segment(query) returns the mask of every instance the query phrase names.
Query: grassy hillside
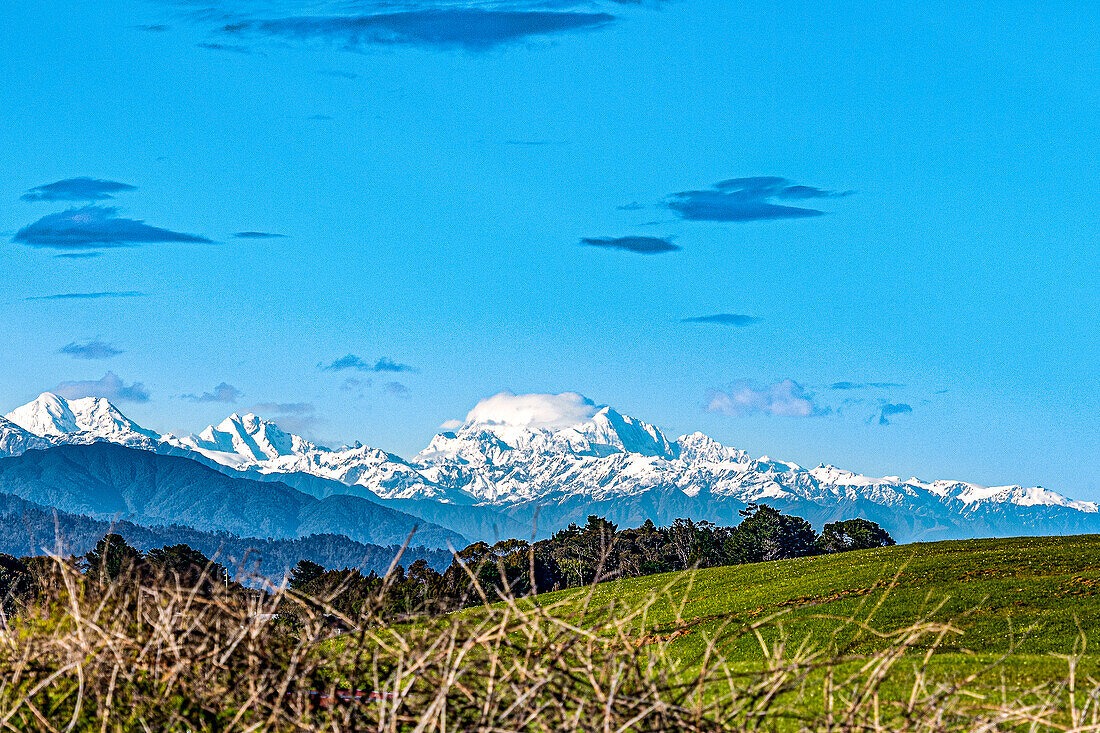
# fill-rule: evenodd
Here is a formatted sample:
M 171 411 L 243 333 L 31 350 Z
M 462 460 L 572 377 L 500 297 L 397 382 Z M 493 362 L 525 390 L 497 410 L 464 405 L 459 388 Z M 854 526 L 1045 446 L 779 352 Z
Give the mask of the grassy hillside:
M 984 731 L 1100 731 L 1100 675 L 1096 661 L 1100 536 L 935 543 L 647 577 L 465 609 L 459 613 L 391 622 L 384 592 L 343 613 L 325 597 L 277 591 L 271 595 L 209 583 L 182 587 L 177 576 L 81 574 L 65 562 L 43 561 L 36 599 L 8 616 L 0 631 L 0 722 L 15 730 L 471 731 L 821 731 L 830 733 Z
M 637 639 L 670 639 L 670 650 L 689 666 L 703 654 L 709 640 L 719 638 L 718 648 L 732 663 L 755 664 L 764 658 L 760 641 L 747 627 L 774 617 L 760 632 L 770 645 L 785 637 L 788 649 L 807 641 L 812 647 L 865 655 L 884 648 L 894 640 L 877 636 L 852 619 L 881 631 L 891 631 L 923 620 L 952 621 L 958 632 L 949 632 L 938 648 L 934 664 L 938 670 L 973 670 L 1011 651 L 1011 660 L 994 671 L 997 677 L 1003 672 L 1022 684 L 1047 681 L 1056 666 L 1064 675 L 1065 663 L 1051 655 L 1071 653 L 1084 637 L 1089 653 L 1100 649 L 1100 534 L 1068 537 L 1020 538 L 923 543 L 832 555 L 635 578 L 539 596 L 539 604 L 555 606 L 555 613 L 573 614 L 587 606 L 590 623 L 614 606 L 616 615 L 643 608 L 632 630 Z M 1088 671 L 1097 668 L 1092 654 L 1082 661 Z M 915 646 L 913 653 L 930 645 L 927 638 Z

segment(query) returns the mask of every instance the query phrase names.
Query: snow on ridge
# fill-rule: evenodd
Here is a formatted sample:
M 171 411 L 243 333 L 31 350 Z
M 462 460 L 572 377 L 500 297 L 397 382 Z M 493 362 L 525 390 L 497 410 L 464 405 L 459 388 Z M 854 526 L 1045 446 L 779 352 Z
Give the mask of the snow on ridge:
M 331 450 L 288 432 L 254 414 L 235 414 L 195 435 L 179 438 L 143 429 L 102 398 L 66 399 L 47 393 L 8 414 L 10 428 L 0 421 L 0 455 L 52 443 L 104 440 L 148 449 L 158 442 L 193 451 L 230 469 L 267 473 L 305 473 L 345 484 L 351 491 L 371 492 L 382 498 L 427 499 L 448 503 L 506 505 L 525 501 L 577 496 L 598 500 L 637 494 L 659 487 L 695 497 L 707 496 L 744 502 L 773 499 L 800 500 L 821 504 L 858 500 L 905 510 L 928 502 L 966 507 L 966 511 L 988 506 L 1057 507 L 1088 513 L 1100 512 L 1097 503 L 1073 500 L 1041 487 L 984 487 L 963 482 L 869 477 L 829 465 L 808 469 L 764 456 L 756 458 L 696 431 L 670 442 L 658 428 L 573 393 L 558 395 L 515 395 L 503 392 L 478 403 L 460 427 L 437 434 L 425 449 L 409 460 L 359 444 Z
M 26 430 L 8 419 L 0 417 L 0 456 L 17 456 L 30 449 L 43 449 L 50 446 L 48 441 Z
M 57 438 L 64 439 L 79 435 L 82 441 L 103 440 L 129 445 L 149 445 L 162 439 L 158 433 L 141 427 L 128 418 L 106 399 L 101 397 L 88 397 L 69 400 L 46 391 L 34 400 L 8 413 L 7 419 L 30 433 L 43 438 Z

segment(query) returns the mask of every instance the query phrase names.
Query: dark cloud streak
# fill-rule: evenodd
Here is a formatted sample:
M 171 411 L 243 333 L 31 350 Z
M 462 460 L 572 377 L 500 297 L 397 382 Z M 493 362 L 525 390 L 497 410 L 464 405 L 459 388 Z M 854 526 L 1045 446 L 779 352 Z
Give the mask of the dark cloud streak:
M 691 317 L 680 319 L 684 323 L 696 323 L 743 327 L 759 323 L 762 319 L 757 317 L 741 314 L 720 313 L 711 315 Z
M 615 16 L 600 12 L 558 11 L 538 9 L 505 9 L 452 7 L 448 8 L 423 8 L 393 12 L 383 12 L 359 15 L 301 16 L 261 20 L 245 20 L 224 26 L 223 31 L 236 36 L 255 35 L 305 39 L 317 38 L 337 41 L 350 48 L 371 44 L 392 45 L 411 45 L 464 48 L 468 50 L 482 50 L 527 38 L 576 31 L 597 29 L 614 21 Z
M 123 298 L 144 297 L 145 293 L 137 291 L 102 291 L 100 292 L 76 293 L 61 293 L 43 296 L 34 296 L 23 298 L 27 301 L 46 301 L 69 300 L 90 300 L 116 298 Z
M 262 239 L 285 238 L 286 235 L 275 233 L 252 231 L 245 231 L 232 234 L 231 237 L 239 239 Z
M 644 236 L 628 236 L 616 238 L 583 238 L 580 243 L 585 246 L 598 247 L 612 249 L 618 249 L 639 254 L 651 255 L 677 251 L 681 249 L 678 245 L 673 244 L 670 239 Z
M 176 232 L 148 225 L 141 221 L 118 217 L 116 208 L 92 205 L 47 215 L 17 232 L 12 241 L 34 247 L 65 249 L 80 249 L 110 247 L 125 247 L 139 244 L 172 242 L 209 243 L 209 239 L 200 236 Z
M 54 255 L 55 258 L 68 259 L 90 259 L 100 257 L 104 253 L 97 251 L 83 251 L 81 252 L 67 252 Z
M 199 48 L 208 50 L 221 51 L 245 55 L 249 55 L 253 53 L 252 49 L 246 46 L 238 44 L 227 44 L 206 42 L 202 42 L 195 45 Z
M 694 221 L 737 222 L 813 217 L 823 215 L 822 210 L 771 203 L 771 199 L 794 200 L 831 198 L 847 196 L 852 192 L 834 192 L 807 186 L 793 185 L 786 179 L 777 177 L 751 177 L 730 179 L 718 183 L 710 190 L 683 191 L 672 195 L 667 202 L 668 207 L 679 214 L 682 219 Z
M 122 192 L 135 190 L 134 186 L 127 184 L 108 180 L 94 179 L 87 177 L 77 177 L 35 187 L 30 189 L 21 196 L 21 200 L 28 201 L 93 201 L 113 199 L 113 194 Z

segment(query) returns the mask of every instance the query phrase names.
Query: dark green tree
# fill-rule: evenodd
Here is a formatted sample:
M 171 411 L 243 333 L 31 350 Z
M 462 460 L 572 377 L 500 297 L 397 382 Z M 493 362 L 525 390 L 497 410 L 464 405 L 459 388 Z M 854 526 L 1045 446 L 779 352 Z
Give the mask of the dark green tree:
M 443 576 L 429 565 L 425 559 L 419 559 L 409 566 L 405 579 L 406 606 L 410 611 L 431 610 L 436 610 L 439 605 L 437 601 L 443 596 Z
M 743 518 L 725 544 L 725 552 L 732 563 L 747 563 L 800 557 L 817 554 L 816 534 L 809 523 L 801 517 L 785 515 L 770 506 L 754 504 L 739 512 Z
M 298 561 L 292 570 L 289 580 L 289 587 L 293 590 L 301 591 L 306 586 L 321 576 L 326 572 L 325 568 L 319 564 L 305 559 Z
M 617 537 L 617 528 L 615 524 L 601 517 L 590 515 L 584 527 L 579 527 L 574 523 L 552 536 L 550 540 L 539 543 L 537 553 L 548 557 L 553 563 L 547 567 L 555 576 L 555 583 L 564 587 L 581 586 L 618 576 L 620 570 Z
M 833 553 L 864 549 L 869 549 L 896 545 L 894 539 L 876 523 L 862 518 L 853 519 L 826 524 L 818 541 L 818 546 L 822 552 Z
M 88 573 L 103 580 L 112 580 L 117 578 L 125 572 L 132 572 L 144 559 L 139 551 L 128 544 L 122 536 L 114 533 L 109 533 L 99 540 L 93 549 L 84 556 L 84 560 Z
M 201 586 L 201 592 L 208 593 L 216 586 L 227 581 L 226 569 L 222 565 L 215 563 L 202 553 L 185 544 L 181 543 L 148 551 L 145 558 L 148 564 L 165 575 L 173 577 L 184 587 Z

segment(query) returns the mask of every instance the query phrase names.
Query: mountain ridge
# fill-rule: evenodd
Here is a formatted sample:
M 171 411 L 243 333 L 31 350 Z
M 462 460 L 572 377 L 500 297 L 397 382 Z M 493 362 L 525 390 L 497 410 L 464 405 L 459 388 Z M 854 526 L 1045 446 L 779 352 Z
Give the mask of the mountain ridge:
M 0 491 L 39 504 L 98 519 L 121 519 L 145 526 L 181 524 L 206 532 L 224 531 L 242 537 L 296 538 L 312 534 L 340 534 L 360 542 L 386 546 L 403 543 L 416 528 L 416 543 L 435 548 L 463 545 L 467 538 L 395 509 L 361 497 L 345 494 L 318 498 L 276 481 L 263 481 L 222 473 L 189 458 L 161 454 L 102 441 L 57 445 L 44 450 L 29 450 L 16 457 L 0 458 Z
M 8 419 L 51 444 L 103 440 L 137 448 L 190 456 L 222 472 L 302 483 L 313 496 L 347 493 L 395 507 L 470 537 L 489 539 L 524 528 L 530 535 L 538 516 L 539 533 L 550 532 L 602 506 L 612 515 L 632 519 L 673 519 L 670 510 L 697 519 L 736 521 L 738 510 L 755 502 L 781 506 L 818 521 L 857 511 L 877 516 L 901 541 L 937 536 L 966 537 L 1052 527 L 1100 527 L 1100 509 L 1095 502 L 1073 500 L 1046 488 L 1014 485 L 989 487 L 962 481 L 870 477 L 824 464 L 812 469 L 763 456 L 756 458 L 696 431 L 670 441 L 657 427 L 576 395 L 496 395 L 476 405 L 464 422 L 438 433 L 420 453 L 409 459 L 359 444 L 334 450 L 315 444 L 253 414 L 235 415 L 190 437 L 161 436 L 136 425 L 106 401 L 68 401 L 48 393 L 8 414 Z

